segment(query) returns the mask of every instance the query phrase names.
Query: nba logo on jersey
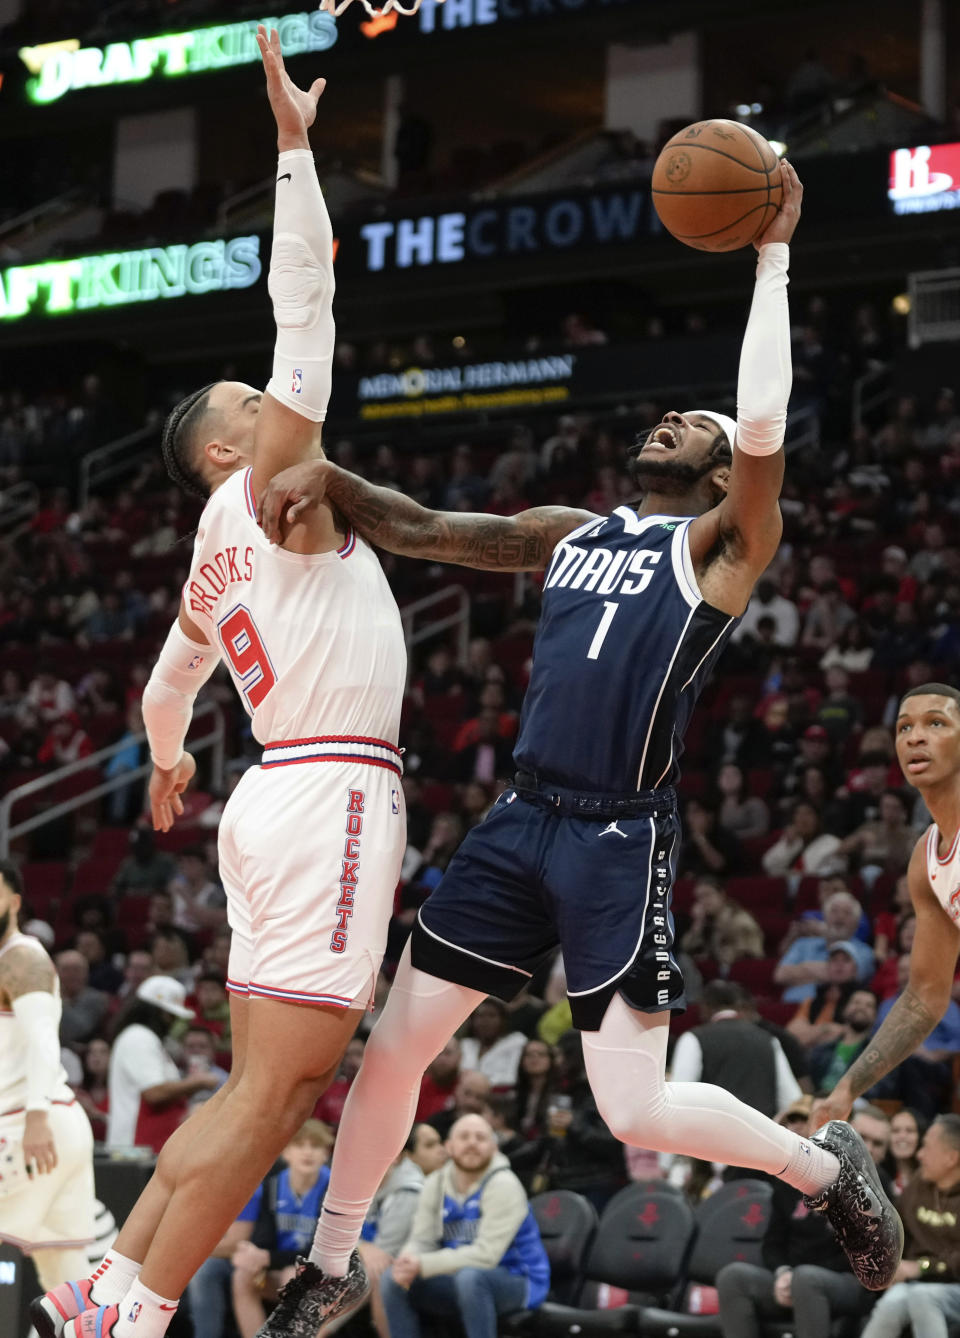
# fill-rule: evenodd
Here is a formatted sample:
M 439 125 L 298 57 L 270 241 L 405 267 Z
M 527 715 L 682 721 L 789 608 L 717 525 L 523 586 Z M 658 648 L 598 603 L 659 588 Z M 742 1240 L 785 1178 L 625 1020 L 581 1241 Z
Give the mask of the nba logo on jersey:
M 132 1324 L 136 1323 L 142 1310 L 142 1303 L 134 1302 L 131 1307 L 127 1317 L 127 1321 Z
M 302 393 L 302 369 L 294 367 L 292 376 L 291 393 L 298 395 Z

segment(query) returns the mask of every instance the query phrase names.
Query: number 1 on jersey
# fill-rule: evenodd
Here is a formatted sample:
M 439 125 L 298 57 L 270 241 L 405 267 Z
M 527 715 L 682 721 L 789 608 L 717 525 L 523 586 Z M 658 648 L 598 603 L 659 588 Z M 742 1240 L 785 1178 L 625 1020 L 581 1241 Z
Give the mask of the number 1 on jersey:
M 252 713 L 260 704 L 276 683 L 276 675 L 263 642 L 250 614 L 246 607 L 239 605 L 232 610 L 218 626 L 219 636 L 230 664 L 240 682 L 240 687 Z
M 587 659 L 597 660 L 602 646 L 619 606 L 619 602 L 604 601 L 604 611 L 597 629 L 587 653 Z

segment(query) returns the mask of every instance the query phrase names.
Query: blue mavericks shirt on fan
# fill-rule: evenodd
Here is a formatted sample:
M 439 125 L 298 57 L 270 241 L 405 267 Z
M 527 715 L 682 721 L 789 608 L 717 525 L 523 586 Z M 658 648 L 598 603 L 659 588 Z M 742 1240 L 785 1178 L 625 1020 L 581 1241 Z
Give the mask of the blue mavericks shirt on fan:
M 677 781 L 683 737 L 699 694 L 738 619 L 705 604 L 698 590 L 689 552 L 688 531 L 692 518 L 638 515 L 629 507 L 620 507 L 611 516 L 585 524 L 558 544 L 545 577 L 541 618 L 535 640 L 532 675 L 525 699 L 514 759 L 519 769 L 564 786 L 592 792 L 630 792 L 667 786 Z
M 255 1222 L 259 1216 L 264 1191 L 273 1196 L 273 1202 L 268 1205 L 276 1221 L 276 1250 L 302 1252 L 308 1249 L 312 1242 L 321 1206 L 330 1177 L 330 1167 L 323 1166 L 313 1187 L 300 1199 L 290 1187 L 289 1171 L 286 1167 L 274 1177 L 268 1176 L 239 1215 L 238 1220 Z
M 546 1298 L 550 1284 L 550 1265 L 532 1209 L 527 1214 L 498 1265 L 510 1273 L 528 1279 L 527 1308 L 536 1308 Z M 481 1201 L 483 1189 L 490 1177 L 507 1168 L 501 1167 L 495 1169 L 481 1181 L 470 1196 L 462 1202 L 449 1195 L 444 1195 L 442 1248 L 456 1249 L 472 1244 L 478 1233 L 481 1215 Z

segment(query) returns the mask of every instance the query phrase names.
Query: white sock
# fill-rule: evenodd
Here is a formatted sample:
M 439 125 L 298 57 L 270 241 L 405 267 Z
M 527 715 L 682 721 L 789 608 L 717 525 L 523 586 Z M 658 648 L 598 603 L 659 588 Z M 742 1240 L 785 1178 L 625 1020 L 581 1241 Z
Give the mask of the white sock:
M 835 1155 L 804 1137 L 796 1136 L 796 1147 L 786 1166 L 778 1175 L 783 1181 L 807 1195 L 816 1195 L 833 1184 L 839 1175 L 840 1165 Z
M 170 1300 L 158 1295 L 143 1285 L 138 1276 L 132 1283 L 119 1305 L 119 1319 L 114 1330 L 114 1338 L 162 1338 L 178 1308 L 178 1299 Z
M 90 1297 L 98 1305 L 118 1304 L 124 1297 L 139 1272 L 141 1263 L 128 1258 L 115 1250 L 109 1250 L 98 1267 L 90 1276 L 91 1284 Z

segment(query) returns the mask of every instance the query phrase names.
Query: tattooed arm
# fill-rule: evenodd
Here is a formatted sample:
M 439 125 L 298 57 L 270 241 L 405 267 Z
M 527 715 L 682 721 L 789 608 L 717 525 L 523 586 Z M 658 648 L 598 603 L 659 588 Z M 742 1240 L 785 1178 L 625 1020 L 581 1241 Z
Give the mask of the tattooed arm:
M 47 1114 L 52 1096 L 61 1081 L 59 1031 L 61 1011 L 59 1000 L 54 995 L 55 972 L 51 961 L 40 945 L 24 944 L 13 947 L 0 962 L 0 994 L 9 1001 L 16 1020 L 28 1041 L 26 1107 L 22 1150 L 29 1169 L 34 1166 L 41 1174 L 53 1170 L 57 1163 L 57 1153 Z
M 925 838 L 915 845 L 908 871 L 908 880 L 916 918 L 916 933 L 910 959 L 910 972 L 908 984 L 865 1049 L 829 1095 L 814 1104 L 810 1125 L 813 1130 L 828 1119 L 846 1119 L 854 1100 L 913 1053 L 942 1018 L 948 1006 L 960 942 L 960 931 L 947 915 L 931 890 L 926 871 Z
M 370 543 L 397 554 L 491 570 L 516 571 L 544 569 L 558 541 L 593 517 L 593 513 L 557 506 L 537 507 L 508 518 L 479 513 L 444 512 L 429 510 L 393 489 L 377 487 L 325 460 L 305 463 L 282 472 L 272 480 L 258 503 L 258 518 L 269 541 L 279 543 L 306 510 L 325 499 Z

